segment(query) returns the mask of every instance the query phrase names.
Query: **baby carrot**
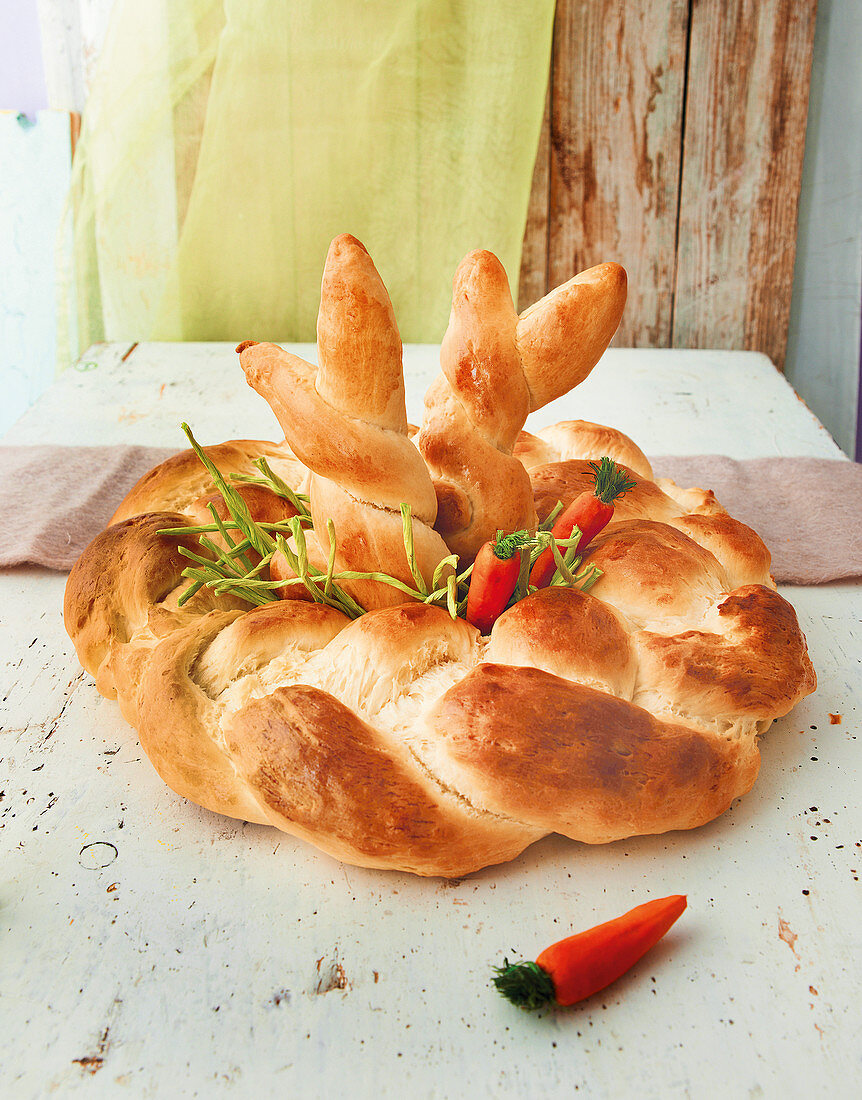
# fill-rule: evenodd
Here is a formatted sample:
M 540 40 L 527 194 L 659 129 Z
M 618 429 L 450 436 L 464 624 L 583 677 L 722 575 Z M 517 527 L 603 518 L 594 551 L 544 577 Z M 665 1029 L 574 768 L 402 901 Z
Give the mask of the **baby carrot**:
M 466 619 L 483 633 L 488 633 L 496 620 L 501 615 L 513 593 L 517 583 L 521 564 L 520 550 L 531 538 L 525 530 L 505 536 L 500 532 L 495 540 L 484 543 L 475 558 L 467 598 Z
M 519 1007 L 532 1010 L 550 1002 L 563 1006 L 574 1004 L 605 988 L 627 971 L 653 946 L 661 939 L 686 908 L 687 900 L 683 894 L 646 902 L 615 919 L 555 943 L 540 954 L 535 961 L 510 964 L 504 959 L 504 966 L 495 968 L 494 984 L 499 991 Z
M 582 493 L 564 509 L 553 525 L 550 533 L 557 539 L 571 538 L 575 526 L 581 532 L 576 552 L 581 555 L 592 539 L 607 525 L 614 513 L 614 501 L 635 486 L 635 482 L 628 479 L 627 472 L 607 457 L 603 457 L 599 463 L 589 463 L 594 473 L 595 488 Z M 532 568 L 529 584 L 537 588 L 547 587 L 556 569 L 553 553 L 550 547 L 538 557 Z

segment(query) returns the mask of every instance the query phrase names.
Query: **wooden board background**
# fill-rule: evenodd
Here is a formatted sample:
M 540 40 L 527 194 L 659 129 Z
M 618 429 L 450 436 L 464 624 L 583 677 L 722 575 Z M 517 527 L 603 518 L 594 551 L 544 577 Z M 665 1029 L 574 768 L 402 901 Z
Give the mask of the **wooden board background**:
M 817 0 L 558 0 L 548 101 L 531 196 L 519 288 L 521 309 L 586 266 L 614 258 L 629 271 L 631 296 L 615 342 L 619 346 L 732 348 L 763 351 L 781 368 L 784 364 L 793 279 L 797 219 Z

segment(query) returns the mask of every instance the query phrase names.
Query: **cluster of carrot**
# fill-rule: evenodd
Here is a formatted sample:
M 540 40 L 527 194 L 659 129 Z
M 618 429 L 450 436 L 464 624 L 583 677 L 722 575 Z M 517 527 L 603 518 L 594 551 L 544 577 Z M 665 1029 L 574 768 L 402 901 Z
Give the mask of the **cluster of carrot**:
M 467 601 L 466 620 L 486 634 L 508 605 L 517 585 L 521 569 L 521 554 L 535 544 L 535 537 L 524 531 L 506 535 L 499 534 L 496 539 L 485 543 L 478 552 L 473 567 Z M 625 470 L 608 458 L 604 457 L 597 463 L 590 463 L 594 476 L 594 488 L 582 493 L 559 514 L 551 529 L 553 540 L 563 541 L 576 539 L 574 554 L 582 554 L 594 537 L 607 525 L 614 513 L 614 501 L 635 486 Z M 537 557 L 530 570 L 528 591 L 547 587 L 557 569 L 553 548 L 548 547 Z

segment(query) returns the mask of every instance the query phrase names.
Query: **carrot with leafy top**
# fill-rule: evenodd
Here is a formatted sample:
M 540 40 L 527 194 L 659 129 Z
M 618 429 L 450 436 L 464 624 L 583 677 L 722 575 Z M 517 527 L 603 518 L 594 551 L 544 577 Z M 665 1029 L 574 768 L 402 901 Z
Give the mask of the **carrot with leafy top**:
M 574 1004 L 605 988 L 627 971 L 662 938 L 686 908 L 687 900 L 683 894 L 649 901 L 633 909 L 622 916 L 560 941 L 543 951 L 534 962 L 507 963 L 495 969 L 494 985 L 507 998 L 523 1009 L 536 1009 L 550 1002 L 563 1006 Z
M 553 525 L 551 533 L 555 539 L 567 539 L 571 537 L 576 526 L 581 534 L 575 551 L 580 555 L 596 535 L 607 525 L 614 513 L 614 501 L 635 487 L 636 483 L 628 478 L 627 471 L 607 457 L 602 457 L 599 463 L 591 462 L 590 467 L 594 473 L 594 488 L 582 493 L 564 509 Z M 546 587 L 553 577 L 556 567 L 552 550 L 548 548 L 538 557 L 532 567 L 529 584 L 537 588 Z
M 467 599 L 466 620 L 484 633 L 488 633 L 496 620 L 503 612 L 517 585 L 521 564 L 521 549 L 532 539 L 527 531 L 519 531 L 505 536 L 499 531 L 496 539 L 483 544 L 474 560 Z

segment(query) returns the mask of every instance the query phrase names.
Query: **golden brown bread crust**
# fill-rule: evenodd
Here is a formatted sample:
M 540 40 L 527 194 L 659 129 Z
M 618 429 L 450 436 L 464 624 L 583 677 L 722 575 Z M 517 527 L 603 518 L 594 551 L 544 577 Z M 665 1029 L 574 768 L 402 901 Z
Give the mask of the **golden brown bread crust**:
M 137 516 L 107 528 L 94 539 L 70 572 L 64 596 L 64 619 L 66 630 L 75 642 L 79 659 L 86 670 L 96 677 L 112 647 L 125 645 L 135 633 L 144 629 L 153 610 L 176 607 L 176 598 L 185 586 L 181 575 L 188 562 L 178 551 L 182 545 L 206 556 L 194 536 L 174 536 L 159 534 L 159 530 L 187 525 L 186 517 L 170 512 L 155 512 Z M 214 608 L 228 609 L 242 606 L 229 597 L 215 597 L 209 589 L 203 589 L 195 598 L 189 610 L 199 615 Z
M 518 338 L 531 396 L 531 411 L 535 411 L 579 385 L 591 372 L 610 342 L 620 322 L 627 297 L 627 277 L 625 269 L 617 263 L 604 262 L 587 269 L 554 289 L 523 312 L 518 320 Z
M 623 698 L 632 698 L 637 672 L 637 663 L 627 628 L 611 607 L 581 590 L 557 587 L 540 590 L 529 599 L 515 603 L 494 625 L 486 655 L 488 662 L 510 665 L 529 665 L 553 674 Z
M 333 481 L 314 478 L 311 509 L 316 531 L 324 531 L 321 541 L 327 553 L 329 549 L 326 521 L 331 518 L 335 527 L 337 548 L 336 563 L 338 568 L 372 572 L 379 562 L 387 562 L 386 572 L 412 587 L 415 583 L 409 567 L 404 541 L 401 511 L 371 507 L 353 497 Z M 413 519 L 413 537 L 417 565 L 427 584 L 431 582 L 436 568 L 448 550 L 439 535 L 429 524 Z M 344 582 L 344 586 L 365 609 L 401 604 L 406 597 L 398 589 L 374 581 L 357 580 Z
M 398 505 L 411 504 L 418 565 L 427 579 L 448 550 L 440 531 L 469 555 L 481 531 L 530 526 L 593 485 L 589 462 L 606 454 L 623 464 L 636 482 L 584 556 L 603 572 L 590 592 L 554 587 L 529 595 L 500 616 L 487 640 L 462 619 L 371 582 L 355 586 L 373 611 L 352 622 L 332 608 L 292 599 L 254 609 L 203 589 L 180 609 L 184 548 L 206 556 L 196 537 L 159 532 L 208 520 L 213 484 L 189 451 L 144 477 L 69 574 L 64 612 L 67 629 L 102 694 L 116 698 L 161 777 L 178 793 L 216 812 L 274 825 L 351 864 L 454 877 L 511 858 L 548 831 L 590 843 L 700 825 L 721 813 L 756 779 L 759 734 L 816 687 L 814 674 L 793 608 L 773 589 L 767 550 L 755 533 L 729 516 L 710 492 L 652 480 L 648 461 L 630 439 L 600 425 L 571 420 L 531 437 L 521 431 L 524 415 L 584 378 L 615 328 L 625 277 L 611 264 L 584 274 L 517 319 L 502 269 L 489 253 L 472 253 L 459 270 L 441 377 L 428 395 L 429 421 L 419 438 L 437 487 L 410 437 L 404 413 L 400 342 L 386 291 L 359 241 L 336 238 L 327 262 L 318 331 L 321 366 L 316 370 L 273 345 L 243 344 L 238 350 L 249 381 L 270 400 L 305 466 L 284 445 L 238 441 L 207 449 L 223 473 L 256 473 L 252 460 L 261 453 L 290 486 L 309 485 L 316 532 L 308 535 L 310 557 L 325 562 L 327 519 L 336 521 L 342 566 L 384 568 L 409 580 Z M 293 508 L 266 488 L 240 489 L 253 516 L 263 523 L 285 518 Z
M 545 465 L 537 465 L 528 470 L 539 520 L 544 521 L 559 501 L 565 506 L 583 492 L 593 490 L 595 476 L 588 459 L 570 459 Z M 683 514 L 683 509 L 654 483 L 621 462 L 619 464 L 636 484 L 634 488 L 615 501 L 614 522 L 624 519 L 646 517 L 668 521 Z
M 309 484 L 314 531 L 325 556 L 329 550 L 328 519 L 335 523 L 337 569 L 373 573 L 384 560 L 389 573 L 410 586 L 414 585 L 404 549 L 400 508 L 404 503 L 410 507 L 417 550 L 417 564 L 428 585 L 438 564 L 450 554 L 447 545 L 433 527 L 437 512 L 437 499 L 427 467 L 409 437 L 405 407 L 400 338 L 388 294 L 363 244 L 347 234 L 333 240 L 325 265 L 318 322 L 318 364 L 317 368 L 271 343 L 244 343 L 237 349 L 248 383 L 269 402 L 297 456 L 313 471 Z M 403 602 L 404 596 L 388 585 L 366 580 L 344 585 L 367 610 Z
M 94 540 L 70 575 L 65 608 L 67 628 L 101 692 L 118 700 L 160 775 L 174 790 L 214 811 L 275 825 L 350 863 L 456 876 L 512 857 L 545 832 L 556 831 L 589 843 L 701 824 L 720 813 L 752 784 L 758 770 L 757 736 L 815 687 L 815 678 L 794 612 L 771 584 L 768 551 L 754 533 L 727 515 L 709 493 L 659 486 L 635 474 L 636 488 L 621 499 L 613 522 L 593 541 L 586 559 L 605 571 L 590 593 L 560 588 L 546 589 L 516 604 L 498 620 L 486 644 L 471 626 L 438 608 L 414 603 L 375 611 L 352 622 L 332 609 L 293 600 L 243 612 L 230 599 L 201 593 L 181 612 L 176 605 L 185 560 L 176 551 L 180 543 L 200 551 L 192 537 L 160 535 L 159 530 L 205 517 L 203 501 L 192 498 L 188 515 L 166 512 L 138 516 L 110 527 Z M 588 461 L 574 458 L 530 470 L 539 516 L 560 499 L 565 504 L 590 484 Z M 177 464 L 148 480 L 175 494 Z M 247 498 L 262 517 L 284 504 L 252 493 Z
M 214 613 L 191 621 L 154 645 L 145 661 L 134 661 L 134 647 L 130 647 L 132 660 L 120 664 L 116 674 L 119 695 L 133 701 L 133 712 L 143 748 L 162 779 L 178 793 L 214 811 L 259 822 L 269 820 L 246 785 L 238 779 L 236 764 L 218 729 L 217 707 L 207 689 L 213 691 L 212 665 L 220 666 L 223 678 L 248 675 L 291 645 L 304 652 L 329 642 L 348 620 L 331 609 L 285 601 L 249 611 L 243 615 Z M 199 666 L 214 647 L 218 650 L 203 673 Z
M 434 480 L 438 502 L 436 527 L 452 550 L 468 561 L 497 530 L 535 530 L 537 520 L 525 467 L 513 453 L 527 415 L 578 385 L 595 366 L 618 326 L 626 297 L 626 273 L 618 264 L 601 264 L 574 277 L 518 316 L 514 307 L 506 274 L 498 259 L 488 251 L 478 250 L 465 256 L 454 276 L 452 315 L 441 348 L 441 374 L 426 394 L 424 419 L 417 443 Z
M 346 410 L 328 403 L 316 389 L 316 368 L 275 344 L 255 343 L 243 348 L 240 358 L 248 383 L 271 404 L 298 457 L 321 478 L 335 481 L 355 498 L 397 511 L 402 501 L 409 501 L 416 517 L 432 523 L 436 512 L 434 492 L 426 469 L 406 433 L 406 414 L 404 433 L 362 419 L 360 406 Z
M 667 519 L 669 524 L 686 534 L 716 557 L 723 564 L 732 588 L 751 583 L 773 584 L 770 573 L 771 557 L 767 547 L 753 530 L 724 512 L 715 512 L 711 514 L 687 514 Z
M 445 732 L 447 778 L 463 789 L 479 789 L 484 809 L 589 843 L 602 843 L 637 834 L 694 827 L 719 815 L 754 783 L 760 761 L 752 739 L 743 744 L 713 740 L 682 724 L 660 722 L 648 712 L 625 701 L 533 668 L 483 664 L 443 697 L 433 715 Z
M 652 482 L 620 460 L 619 464 L 637 484 L 615 503 L 614 517 L 602 537 L 593 543 L 594 550 L 622 521 L 640 519 L 658 521 L 677 529 L 711 554 L 725 568 L 730 588 L 752 583 L 773 584 L 770 572 L 771 558 L 767 547 L 753 530 L 727 514 L 711 493 L 700 490 L 681 490 L 670 481 Z M 543 522 L 559 501 L 565 507 L 581 493 L 592 488 L 592 471 L 588 460 L 570 459 L 548 464 L 537 464 L 529 470 L 538 517 Z
M 109 528 L 94 540 L 70 575 L 65 608 L 67 628 L 101 692 L 117 699 L 161 777 L 176 791 L 211 810 L 277 826 L 346 861 L 370 867 L 395 867 L 421 874 L 458 875 L 511 858 L 548 830 L 591 843 L 701 824 L 719 814 L 754 782 L 758 766 L 757 738 L 816 685 L 794 610 L 773 590 L 767 549 L 753 532 L 727 515 L 709 493 L 659 486 L 635 474 L 636 488 L 621 499 L 613 522 L 593 541 L 586 558 L 605 571 L 590 593 L 560 588 L 546 589 L 516 604 L 498 620 L 488 641 L 441 609 L 413 603 L 379 610 L 351 622 L 333 609 L 291 600 L 244 612 L 234 600 L 202 592 L 181 612 L 176 606 L 184 564 L 178 544 L 200 551 L 193 537 L 160 535 L 159 530 L 206 518 L 205 501 L 192 498 L 187 515 L 163 512 L 133 517 Z M 543 517 L 558 498 L 565 504 L 590 484 L 589 462 L 573 458 L 530 470 L 537 511 Z M 173 463 L 147 481 L 191 496 L 202 486 Z M 246 498 L 259 517 L 276 515 L 285 502 L 254 491 Z
M 147 661 L 123 666 L 118 678 L 121 694 L 134 700 L 134 711 L 141 744 L 159 775 L 173 790 L 213 811 L 261 823 L 266 820 L 248 789 L 236 780 L 236 766 L 221 739 L 212 735 L 215 707 L 189 676 L 189 670 L 208 641 L 233 620 L 233 616 L 213 615 L 182 628 L 154 648 Z
M 468 624 L 438 608 L 414 603 L 376 611 L 351 622 L 333 609 L 289 600 L 250 611 L 175 611 L 175 584 L 182 561 L 172 557 L 172 541 L 153 532 L 183 518 L 159 513 L 109 528 L 85 553 L 69 580 L 66 614 L 69 631 L 104 693 L 115 694 L 161 777 L 179 793 L 217 812 L 275 825 L 350 863 L 453 877 L 512 857 L 549 830 L 591 843 L 703 824 L 748 790 L 758 773 L 758 734 L 816 686 L 803 638 L 791 606 L 765 583 L 746 584 L 729 592 L 726 571 L 714 555 L 677 527 L 651 520 L 621 520 L 596 539 L 590 557 L 607 568 L 591 594 L 562 588 L 544 590 L 515 605 L 498 620 L 486 644 Z
M 652 479 L 653 473 L 649 461 L 632 439 L 616 429 L 582 420 L 571 420 L 558 423 L 541 430 L 536 436 L 521 430 L 513 453 L 529 471 L 536 466 L 561 462 L 573 458 L 589 461 L 598 461 L 603 457 L 608 457 L 619 464 L 624 465 L 640 477 Z
M 499 529 L 510 531 L 536 528 L 536 518 L 529 478 L 522 464 L 511 454 L 496 447 L 472 426 L 445 377 L 441 376 L 429 388 L 426 401 L 433 404 L 433 421 L 428 416 L 417 440 L 429 470 L 436 473 L 437 520 L 434 525 L 454 552 L 468 561 L 474 556 L 479 546 Z
M 726 572 L 716 558 L 692 539 L 667 524 L 649 520 L 622 520 L 607 528 L 594 539 L 585 556 L 585 561 L 600 568 L 603 573 L 591 590 L 594 596 L 609 604 L 639 626 L 651 625 L 660 630 L 669 631 L 689 622 L 698 621 L 710 606 L 730 587 Z
M 129 492 L 121 503 L 110 522 L 114 524 L 138 514 L 157 511 L 171 511 L 191 514 L 190 509 L 194 502 L 213 493 L 215 487 L 209 474 L 193 451 L 188 449 L 173 456 L 144 475 Z M 256 458 L 265 457 L 276 474 L 292 487 L 297 487 L 308 472 L 284 443 L 255 440 L 237 440 L 202 448 L 226 479 L 234 473 L 260 477 L 260 472 L 253 464 Z
M 364 245 L 351 235 L 345 234 L 335 238 L 331 244 L 324 270 L 317 327 L 318 364 L 315 382 L 317 392 L 328 405 L 349 415 L 361 408 L 365 422 L 405 435 L 407 427 L 402 366 L 402 345 L 389 295 Z M 358 370 L 356 364 L 374 363 L 374 371 Z
M 363 866 L 383 868 L 396 867 L 419 874 L 458 876 L 482 866 L 512 859 L 539 834 L 527 825 L 469 811 L 460 800 L 429 778 L 411 754 L 397 742 L 381 738 L 379 732 L 328 693 L 301 685 L 276 689 L 272 694 L 251 703 L 231 719 L 227 727 L 227 740 L 239 770 L 268 812 L 269 819 L 343 861 Z M 307 782 L 309 776 L 320 777 L 320 782 Z

